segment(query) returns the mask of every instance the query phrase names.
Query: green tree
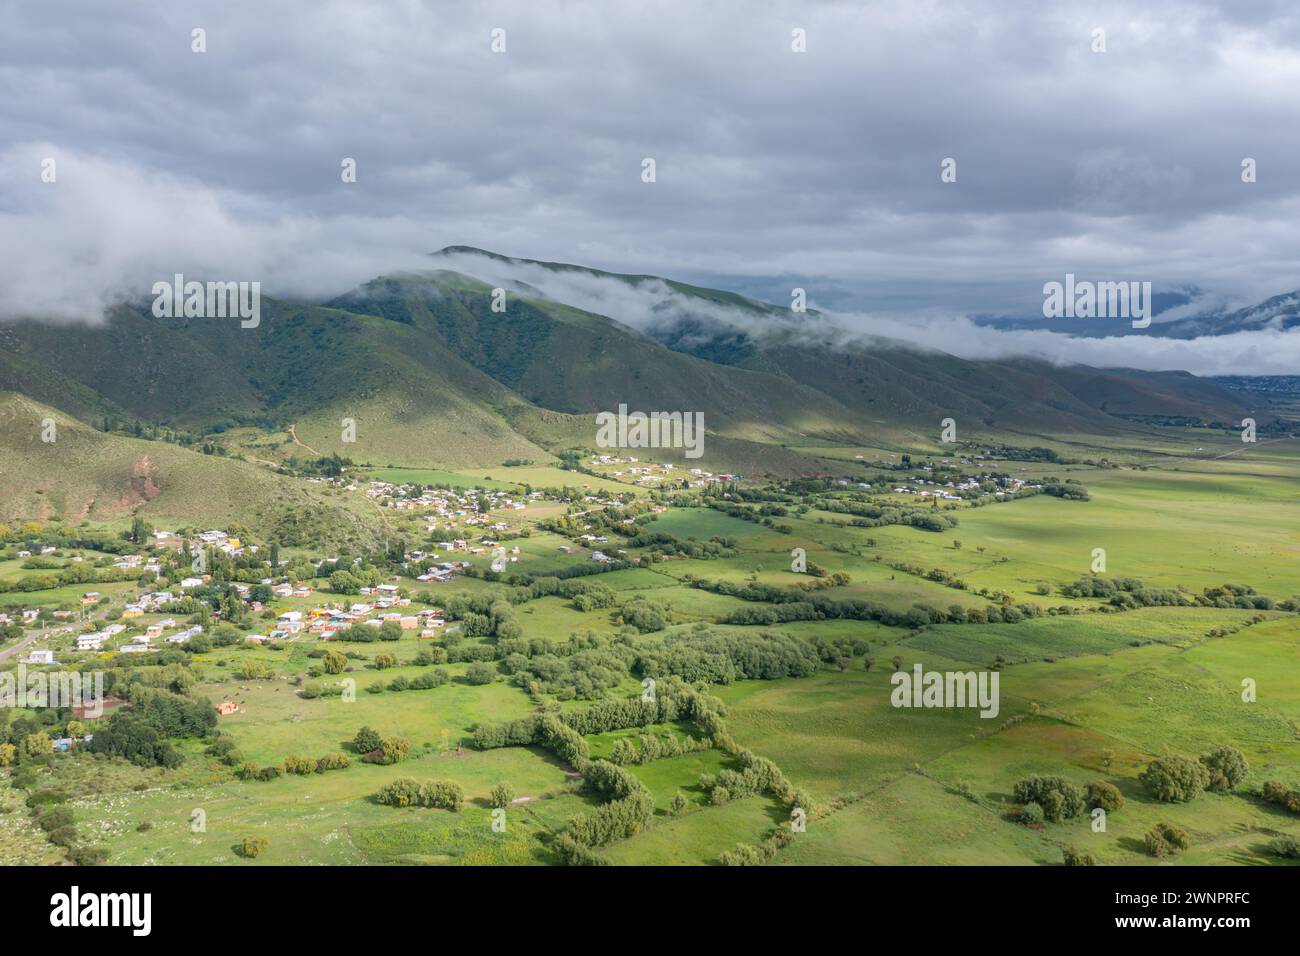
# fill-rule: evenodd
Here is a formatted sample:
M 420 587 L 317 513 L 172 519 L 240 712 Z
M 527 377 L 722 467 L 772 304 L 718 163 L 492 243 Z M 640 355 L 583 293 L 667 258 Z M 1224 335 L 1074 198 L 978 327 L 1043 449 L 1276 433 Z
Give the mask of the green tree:
M 1229 745 L 1221 745 L 1209 753 L 1201 756 L 1199 760 L 1209 773 L 1208 790 L 1223 792 L 1233 789 L 1243 782 L 1249 771 L 1249 766 L 1243 753 L 1238 749 Z
M 1153 760 L 1139 777 L 1153 798 L 1165 802 L 1189 802 L 1200 794 L 1210 783 L 1210 774 L 1207 768 L 1199 762 L 1180 755 L 1166 755 Z
M 497 674 L 497 667 L 493 664 L 486 662 L 480 661 L 471 664 L 465 674 L 466 681 L 472 685 L 484 685 L 492 682 Z
M 380 749 L 382 739 L 378 732 L 367 726 L 363 726 L 357 733 L 353 741 L 353 745 L 359 753 L 366 754 Z
M 1118 788 L 1107 782 L 1098 780 L 1088 783 L 1086 803 L 1089 808 L 1095 808 L 1099 807 L 1109 813 L 1116 811 L 1123 806 L 1124 800 Z
M 333 674 L 337 674 L 341 673 L 346 669 L 348 661 L 346 657 L 342 653 L 332 648 L 327 651 L 322 659 L 322 666 L 326 673 Z
M 133 519 L 129 536 L 130 540 L 136 544 L 140 544 L 147 540 L 152 533 L 153 529 L 144 519 L 137 515 Z
M 45 731 L 38 731 L 27 736 L 25 743 L 25 750 L 27 755 L 32 758 L 48 757 L 52 751 L 52 740 Z

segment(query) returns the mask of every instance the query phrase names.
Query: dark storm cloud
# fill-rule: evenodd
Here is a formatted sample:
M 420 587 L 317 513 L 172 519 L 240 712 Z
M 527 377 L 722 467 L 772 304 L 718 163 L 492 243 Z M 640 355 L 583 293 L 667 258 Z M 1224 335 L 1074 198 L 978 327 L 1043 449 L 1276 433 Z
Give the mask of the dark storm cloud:
M 178 271 L 263 280 L 268 290 L 328 295 L 384 271 L 418 267 L 420 254 L 455 243 L 624 271 L 686 276 L 790 277 L 817 299 L 819 281 L 845 311 L 1031 313 L 1041 305 L 1041 284 L 1064 275 L 1151 280 L 1158 289 L 1196 286 L 1233 305 L 1299 286 L 1300 126 L 1294 120 L 1300 77 L 1300 20 L 1288 4 L 778 3 L 200 3 L 88 1 L 4 4 L 0 51 L 0 313 L 94 319 L 107 303 Z M 1241 183 L 1242 158 L 1258 160 L 1259 182 Z M 342 158 L 357 159 L 358 183 L 340 182 Z M 939 162 L 956 158 L 957 183 L 940 183 Z M 58 183 L 40 182 L 41 159 L 57 160 Z M 640 182 L 642 158 L 656 159 L 658 182 Z M 193 28 L 207 30 L 207 53 L 190 52 Z M 506 54 L 489 50 L 492 29 L 506 29 Z M 807 30 L 807 53 L 791 52 L 792 29 Z M 1105 29 L 1106 53 L 1092 52 L 1093 29 Z

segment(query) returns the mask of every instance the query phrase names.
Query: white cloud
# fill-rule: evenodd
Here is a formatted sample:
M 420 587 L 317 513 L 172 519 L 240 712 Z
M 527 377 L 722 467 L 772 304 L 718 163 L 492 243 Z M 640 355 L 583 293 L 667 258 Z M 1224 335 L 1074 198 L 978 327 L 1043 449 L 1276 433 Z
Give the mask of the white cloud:
M 665 0 L 652 8 L 577 0 L 556 11 L 526 0 L 455 6 L 398 0 L 379 13 L 342 0 L 273 4 L 232 0 L 197 13 L 162 0 L 102 0 L 67 16 L 57 3 L 14 5 L 0 39 L 0 316 L 95 321 L 106 305 L 175 272 L 262 281 L 267 292 L 328 297 L 379 273 L 419 268 L 420 255 L 454 243 L 641 274 L 789 281 L 846 311 L 898 317 L 900 336 L 920 345 L 949 338 L 964 349 L 1111 356 L 1205 370 L 1225 361 L 1275 370 L 1287 342 L 1223 343 L 1223 356 L 1169 344 L 1090 344 L 966 329 L 965 314 L 1033 314 L 1043 282 L 1064 275 L 1151 280 L 1157 290 L 1198 287 L 1211 299 L 1243 306 L 1300 285 L 1300 126 L 1294 123 L 1294 91 L 1300 82 L 1300 19 L 1287 2 L 1044 3 L 906 0 L 757 9 L 747 0 Z M 40 184 L 38 158 L 46 150 L 60 162 L 57 186 Z M 493 56 L 487 42 L 493 26 L 508 29 L 509 53 Z M 208 31 L 208 54 L 190 53 L 189 31 L 200 22 Z M 938 161 L 958 159 L 958 183 L 939 183 Z M 807 29 L 808 53 L 789 52 L 791 27 Z M 658 183 L 639 182 L 642 157 L 657 158 Z M 340 183 L 339 161 L 357 158 L 358 183 Z M 1242 157 L 1258 160 L 1259 182 L 1240 183 Z M 1089 51 L 1094 27 L 1107 28 L 1107 53 Z M 932 312 L 955 317 L 941 334 L 930 331 Z

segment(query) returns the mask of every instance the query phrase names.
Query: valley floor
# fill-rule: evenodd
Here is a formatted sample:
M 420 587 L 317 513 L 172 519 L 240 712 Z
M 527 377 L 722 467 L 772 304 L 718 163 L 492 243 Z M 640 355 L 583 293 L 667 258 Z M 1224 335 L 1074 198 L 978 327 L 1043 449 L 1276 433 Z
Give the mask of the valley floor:
M 583 610 L 570 598 L 544 595 L 513 606 L 523 637 L 565 642 L 574 632 L 617 633 L 621 606 L 641 597 L 667 616 L 631 643 L 769 630 L 858 650 L 822 662 L 812 675 L 712 685 L 736 745 L 770 760 L 812 803 L 806 825 L 770 857 L 775 864 L 1058 865 L 1070 847 L 1102 864 L 1281 864 L 1268 845 L 1281 834 L 1300 838 L 1300 816 L 1261 797 L 1264 782 L 1300 790 L 1300 615 L 1277 606 L 1300 593 L 1300 501 L 1294 496 L 1297 451 L 1279 444 L 1236 456 L 1170 460 L 1149 469 L 1014 465 L 1084 481 L 1089 501 L 1039 496 L 980 507 L 956 506 L 957 527 L 938 533 L 900 525 L 858 527 L 818 506 L 765 524 L 701 506 L 668 508 L 645 527 L 683 541 L 726 540 L 731 546 L 718 557 L 676 558 L 590 577 L 614 592 L 613 606 Z M 562 759 L 540 745 L 475 749 L 475 730 L 535 714 L 539 696 L 499 675 L 487 684 L 470 681 L 471 663 L 416 663 L 416 654 L 449 638 L 423 639 L 408 630 L 395 642 L 345 645 L 357 697 L 302 697 L 299 678 L 318 662 L 308 634 L 276 646 L 241 645 L 193 654 L 194 694 L 239 704 L 219 725 L 245 760 L 264 767 L 294 756 L 346 751 L 362 725 L 409 740 L 410 755 L 389 767 L 354 760 L 345 770 L 244 782 L 194 740 L 182 741 L 183 763 L 169 770 L 79 754 L 53 758 L 33 785 L 66 791 L 83 839 L 107 849 L 111 862 L 127 864 L 551 864 L 568 821 L 603 804 Z M 654 800 L 648 823 L 595 851 L 613 864 L 713 864 L 739 844 L 759 845 L 792 819 L 788 803 L 767 792 L 719 803 L 708 795 L 712 777 L 743 766 L 734 753 L 718 747 L 625 766 Z M 837 601 L 871 601 L 901 616 L 918 604 L 957 610 L 1038 603 L 1046 613 L 1013 622 L 892 624 L 877 620 L 797 620 L 761 627 L 724 623 L 747 608 L 780 606 L 736 596 L 736 587 L 794 585 L 790 551 L 799 546 L 816 565 L 848 579 L 818 592 Z M 1138 777 L 1154 758 L 1173 753 L 1196 758 L 1222 744 L 1239 749 L 1251 767 L 1244 784 L 1180 804 L 1155 801 Z M 1087 816 L 1029 825 L 1019 821 L 1014 785 L 1033 774 L 1112 783 L 1124 797 L 1098 833 Z M 1104 549 L 1107 575 L 1195 596 L 1231 582 L 1270 599 L 1268 607 L 1191 605 L 1119 608 L 1060 590 L 1090 572 L 1095 549 Z M 894 671 L 997 672 L 999 713 L 987 719 L 970 709 L 896 707 L 891 701 Z M 21 810 L 20 792 L 0 789 L 4 863 L 49 862 L 58 857 Z M 401 779 L 458 782 L 466 796 L 462 810 L 393 808 L 373 799 L 382 786 Z M 561 554 L 562 536 L 534 528 L 511 571 L 542 576 L 587 560 L 587 551 Z M 505 595 L 506 584 L 468 578 L 431 586 L 403 580 L 415 602 L 445 603 L 449 593 Z M 1149 855 L 1143 838 L 1159 823 L 1186 829 L 1190 847 L 1158 862 Z M 652 726 L 585 736 L 592 758 L 607 758 L 622 739 L 668 728 Z M 500 821 L 490 803 L 492 788 L 506 781 L 517 795 Z M 450 680 L 430 689 L 390 689 L 435 668 Z M 254 860 L 234 852 L 244 838 L 261 836 L 270 843 Z M 27 575 L 14 561 L 0 561 L 0 588 Z M 10 591 L 0 603 L 38 605 L 48 594 Z M 642 682 L 630 672 L 609 694 L 636 697 Z M 331 596 L 320 592 L 275 606 L 306 609 Z M 561 693 L 561 714 L 592 706 Z M 685 719 L 671 727 L 679 737 L 702 731 Z M 392 666 L 375 667 L 380 653 L 396 657 Z M 733 587 L 701 589 L 696 578 Z M 411 480 L 394 468 L 385 480 Z

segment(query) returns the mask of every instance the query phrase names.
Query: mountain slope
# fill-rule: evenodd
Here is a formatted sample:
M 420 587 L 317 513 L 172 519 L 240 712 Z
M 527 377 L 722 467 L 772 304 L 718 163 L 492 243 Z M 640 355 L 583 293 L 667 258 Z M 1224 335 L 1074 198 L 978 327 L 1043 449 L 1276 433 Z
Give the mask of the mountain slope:
M 798 314 L 737 295 L 650 276 L 620 275 L 564 264 L 515 259 L 454 246 L 430 259 L 461 270 L 384 276 L 324 305 L 262 297 L 261 324 L 252 330 L 223 319 L 155 319 L 144 306 L 118 308 L 99 326 L 54 326 L 29 321 L 0 329 L 0 388 L 19 391 L 87 421 L 133 419 L 209 435 L 234 429 L 268 460 L 334 454 L 373 464 L 478 468 L 512 459 L 551 460 L 552 452 L 595 446 L 594 413 L 627 405 L 630 410 L 701 412 L 709 435 L 702 466 L 751 474 L 814 471 L 822 465 L 786 447 L 851 444 L 897 447 L 933 438 L 942 418 L 954 418 L 963 438 L 987 434 L 1120 434 L 1134 427 L 1124 416 L 1174 416 L 1233 423 L 1252 412 L 1240 394 L 1186 374 L 1056 367 L 1032 360 L 970 361 L 885 340 L 852 339 L 817 312 Z M 494 308 L 495 288 L 506 289 L 505 310 Z
M 1254 331 L 1284 331 L 1300 327 L 1300 290 L 1275 296 L 1255 305 L 1228 313 L 1212 312 L 1164 323 L 1153 324 L 1149 331 L 1167 337 L 1188 338 Z
M 765 373 L 783 382 L 820 391 L 855 418 L 850 429 L 823 429 L 847 441 L 855 427 L 879 436 L 881 428 L 933 431 L 941 417 L 954 417 L 973 430 L 1004 428 L 1107 434 L 1129 428 L 1115 413 L 1177 414 L 1217 421 L 1238 420 L 1246 411 L 1240 396 L 1214 383 L 1185 374 L 1061 367 L 1029 360 L 970 361 L 884 339 L 854 339 L 836 329 L 814 310 L 800 315 L 730 293 L 719 294 L 654 276 L 622 275 L 566 264 L 515 259 L 464 247 L 450 247 L 436 257 L 504 284 L 542 281 L 555 274 L 564 280 L 557 287 L 593 304 L 605 302 L 616 321 L 631 298 L 618 290 L 635 290 L 639 299 L 654 302 L 648 310 L 642 305 L 636 318 L 646 332 L 667 347 L 721 365 Z
M 11 521 L 32 519 L 77 525 L 82 519 L 108 523 L 139 514 L 159 525 L 254 526 L 266 537 L 289 546 L 314 539 L 326 544 L 371 544 L 382 539 L 382 522 L 376 510 L 357 495 L 345 499 L 247 462 L 200 454 L 165 442 L 144 440 L 102 433 L 54 409 L 17 394 L 0 391 L 0 519 Z M 55 422 L 55 442 L 41 440 L 46 420 Z
M 702 411 L 708 430 L 740 440 L 771 442 L 802 440 L 813 435 L 864 434 L 864 416 L 799 381 L 766 372 L 723 366 L 670 349 L 651 338 L 606 317 L 547 300 L 510 294 L 504 312 L 492 312 L 491 286 L 474 280 L 442 273 L 424 277 L 390 277 L 370 284 L 339 304 L 355 311 L 368 311 L 437 337 L 450 351 L 537 407 L 583 416 L 625 404 L 634 411 Z

